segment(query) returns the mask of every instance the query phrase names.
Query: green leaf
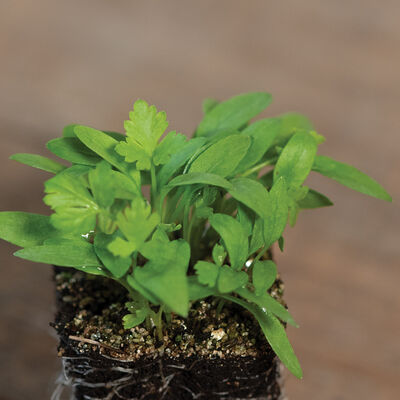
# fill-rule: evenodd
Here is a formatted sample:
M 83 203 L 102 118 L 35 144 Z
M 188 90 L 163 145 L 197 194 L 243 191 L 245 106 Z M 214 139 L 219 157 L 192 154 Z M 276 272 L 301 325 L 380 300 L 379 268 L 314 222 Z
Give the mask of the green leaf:
M 166 164 L 161 167 L 159 171 L 157 176 L 157 180 L 162 188 L 168 181 L 188 160 L 199 148 L 203 146 L 206 140 L 205 138 L 196 138 L 192 139 L 185 143 L 184 147 L 176 153 L 174 155 Z
M 99 232 L 95 235 L 94 244 L 94 249 L 97 256 L 114 277 L 119 278 L 123 277 L 128 271 L 132 262 L 131 257 L 121 257 L 113 255 L 108 249 L 109 244 L 117 237 L 118 233 L 115 232 L 113 235 L 109 235 Z
M 202 184 L 215 186 L 227 189 L 231 188 L 231 183 L 225 179 L 218 175 L 212 173 L 200 172 L 191 172 L 191 173 L 180 175 L 175 178 L 169 182 L 168 187 L 169 189 L 178 186 L 197 184 Z
M 215 289 L 204 285 L 200 284 L 196 276 L 188 276 L 187 279 L 188 283 L 188 287 L 189 297 L 190 301 L 196 301 L 201 299 L 206 298 L 212 295 L 216 295 L 217 294 Z
M 283 147 L 293 135 L 297 130 L 305 130 L 309 131 L 313 129 L 313 126 L 310 120 L 305 116 L 301 114 L 294 112 L 289 112 L 281 114 L 277 117 L 281 122 L 280 129 L 278 136 L 275 138 L 274 145 L 282 146 Z
M 251 144 L 246 154 L 237 167 L 235 172 L 239 174 L 257 163 L 271 146 L 280 130 L 281 120 L 274 118 L 270 118 L 257 121 L 250 125 L 242 131 L 242 134 L 249 136 L 252 139 Z
M 154 230 L 160 221 L 159 215 L 155 213 L 151 213 L 151 208 L 145 201 L 139 198 L 135 198 L 131 203 L 131 207 L 127 207 L 123 212 L 118 213 L 116 219 L 119 229 L 123 234 L 127 240 L 118 237 L 107 247 L 115 256 L 128 257 L 133 252 L 138 250 Z
M 98 267 L 99 274 L 102 271 L 101 264 L 98 259 L 91 244 L 83 241 L 78 244 L 77 240 L 72 240 L 69 245 L 66 241 L 57 245 L 45 245 L 29 247 L 18 251 L 13 254 L 18 257 L 32 261 L 42 263 L 68 267 Z
M 248 249 L 248 239 L 246 233 L 239 222 L 237 220 L 230 216 L 222 214 L 213 214 L 209 220 L 211 225 L 218 233 L 221 237 L 228 252 L 231 265 L 234 269 L 241 269 L 247 259 Z
M 46 147 L 54 154 L 63 159 L 73 163 L 78 164 L 93 166 L 100 162 L 101 158 L 82 143 L 78 138 L 74 137 L 65 137 L 61 138 L 57 138 L 47 142 Z
M 256 261 L 253 268 L 252 275 L 252 281 L 255 289 L 255 293 L 257 296 L 265 293 L 272 285 L 275 282 L 277 274 L 277 268 L 275 263 L 271 260 L 265 260 L 263 261 Z
M 78 124 L 68 124 L 70 125 L 66 125 L 63 129 L 63 137 L 67 138 L 76 137 L 74 130 L 77 125 L 78 127 Z
M 63 130 L 63 137 L 68 138 L 76 138 L 75 129 L 75 128 L 80 125 L 76 124 L 72 124 L 65 126 Z M 114 139 L 118 141 L 125 140 L 126 136 L 118 132 L 108 131 L 101 131 L 104 133 Z
M 252 231 L 252 235 L 250 241 L 249 255 L 250 254 L 252 254 L 262 247 L 264 244 L 264 223 L 263 218 L 259 217 L 255 219 L 254 225 Z
M 160 305 L 160 300 L 138 282 L 133 275 L 128 275 L 127 277 L 127 281 L 130 287 L 131 287 L 139 293 L 146 299 L 152 303 L 154 305 Z
M 89 127 L 83 126 L 76 126 L 74 129 L 75 134 L 82 143 L 97 154 L 102 158 L 121 171 L 128 174 L 133 170 L 124 160 L 120 155 L 116 153 L 115 148 L 119 142 L 103 132 Z
M 57 162 L 42 156 L 34 154 L 18 153 L 11 156 L 10 155 L 10 159 L 32 167 L 52 173 L 56 174 L 60 172 L 67 167 Z
M 302 209 L 313 209 L 323 207 L 332 206 L 333 204 L 331 200 L 324 195 L 310 188 L 307 194 L 302 200 L 298 201 L 298 206 Z
M 51 217 L 51 222 L 56 228 L 66 232 L 73 232 L 83 234 L 93 230 L 96 223 L 96 216 L 99 211 L 98 207 L 87 188 L 87 182 L 84 175 L 87 171 L 87 167 L 78 166 L 74 166 L 62 172 L 49 180 L 45 184 L 45 192 L 48 194 L 43 198 L 44 202 L 52 208 L 55 212 Z
M 220 272 L 218 278 L 217 286 L 220 293 L 228 293 L 233 291 L 240 287 L 244 286 L 248 281 L 248 277 L 247 272 L 234 270 L 234 269 L 225 265 L 220 268 Z
M 256 181 L 251 179 L 245 178 L 235 178 L 230 181 L 232 188 L 228 189 L 229 194 L 234 198 L 248 207 L 257 213 L 261 217 L 265 218 L 268 212 L 269 202 L 269 196 L 268 192 L 263 185 Z
M 198 280 L 201 284 L 212 287 L 215 286 L 218 277 L 219 271 L 219 267 L 215 264 L 209 262 L 203 261 L 199 261 L 195 264 L 194 269 L 196 270 L 196 274 L 198 278 Z
M 111 179 L 113 182 L 114 192 L 115 198 L 120 199 L 124 199 L 131 200 L 137 197 L 142 197 L 142 194 L 136 182 L 125 175 L 121 172 L 112 170 L 111 173 Z
M 287 185 L 296 187 L 301 185 L 305 180 L 312 168 L 317 150 L 317 144 L 312 135 L 305 131 L 296 132 L 284 148 L 277 161 L 274 171 L 274 182 L 281 177 L 284 177 Z
M 392 201 L 391 197 L 379 183 L 354 167 L 347 164 L 336 161 L 326 156 L 316 156 L 312 169 L 317 172 L 334 180 L 352 189 L 367 195 L 380 199 L 388 201 Z
M 207 112 L 198 127 L 196 132 L 196 136 L 211 136 L 222 130 L 235 130 L 240 128 L 267 107 L 270 103 L 272 99 L 271 95 L 267 93 L 260 93 L 255 92 L 240 95 L 233 97 L 226 101 L 220 103 L 211 108 L 209 112 Z
M 274 184 L 269 193 L 268 211 L 266 216 L 264 218 L 264 236 L 265 246 L 268 247 L 277 240 L 282 234 L 286 226 L 288 218 L 288 203 L 287 186 L 283 177 L 280 177 Z
M 212 110 L 218 103 L 219 105 L 219 101 L 216 100 L 211 98 L 207 98 L 203 101 L 202 105 L 202 109 L 204 114 L 206 114 Z
M 186 143 L 186 137 L 183 135 L 174 131 L 168 133 L 158 146 L 156 148 L 154 152 L 153 161 L 155 166 L 162 165 L 168 163 L 172 155 L 174 155 L 184 148 Z
M 167 243 L 155 241 L 157 245 L 152 253 L 144 255 L 150 259 L 144 266 L 135 268 L 134 273 L 135 279 L 145 288 L 152 293 L 174 312 L 184 317 L 188 316 L 189 301 L 188 284 L 186 275 L 190 257 L 190 247 L 188 243 L 183 240 L 178 240 Z
M 134 109 L 129 114 L 130 120 L 126 121 L 124 125 L 127 136 L 126 142 L 120 142 L 115 150 L 121 155 L 125 157 L 125 161 L 131 163 L 136 162 L 136 166 L 140 170 L 150 169 L 151 161 L 159 140 L 167 128 L 168 124 L 165 112 L 157 112 L 155 105 L 149 106 L 145 100 L 137 100 L 134 105 Z M 158 157 L 162 159 L 165 155 L 159 154 Z M 167 144 L 170 143 L 171 137 L 167 140 Z
M 285 244 L 285 240 L 283 236 L 282 236 L 278 239 L 278 243 L 280 251 L 283 252 L 284 250 Z
M 237 207 L 237 216 L 236 218 L 242 226 L 248 237 L 252 234 L 253 223 L 255 219 L 255 216 L 254 212 L 247 207 L 242 204 L 239 203 Z
M 50 217 L 42 215 L 23 212 L 0 212 L 0 238 L 18 246 L 25 247 L 40 245 L 48 238 L 60 235 L 59 231 L 56 230 L 50 222 Z
M 214 261 L 217 266 L 222 266 L 226 257 L 227 253 L 225 251 L 224 247 L 220 245 L 218 244 L 219 243 L 215 244 L 213 248 L 212 255 Z
M 103 208 L 107 208 L 111 206 L 114 202 L 115 190 L 115 183 L 113 179 L 114 175 L 110 164 L 103 160 L 96 167 L 90 171 L 88 177 L 91 190 L 96 203 Z
M 144 309 L 140 309 L 136 310 L 134 314 L 128 314 L 123 317 L 123 323 L 124 329 L 130 329 L 134 327 L 139 325 L 144 322 L 148 314 L 148 310 L 143 308 Z
M 284 322 L 286 322 L 295 327 L 299 327 L 298 326 L 286 308 L 267 293 L 266 292 L 261 295 L 257 295 L 245 288 L 238 288 L 236 291 L 237 294 L 251 302 L 257 304 L 260 308 L 272 313 L 273 314 Z
M 194 160 L 189 169 L 189 173 L 201 172 L 206 173 L 211 173 L 225 177 L 231 175 L 235 170 L 239 163 L 245 155 L 250 145 L 251 141 L 248 136 L 240 135 L 232 135 L 220 140 L 212 145 L 203 152 Z
M 224 295 L 220 297 L 238 304 L 245 308 L 252 313 L 259 323 L 262 330 L 267 340 L 276 354 L 292 374 L 298 378 L 302 378 L 303 375 L 301 367 L 290 343 L 288 339 L 284 328 L 280 321 L 270 313 L 262 311 L 260 308 L 232 296 Z

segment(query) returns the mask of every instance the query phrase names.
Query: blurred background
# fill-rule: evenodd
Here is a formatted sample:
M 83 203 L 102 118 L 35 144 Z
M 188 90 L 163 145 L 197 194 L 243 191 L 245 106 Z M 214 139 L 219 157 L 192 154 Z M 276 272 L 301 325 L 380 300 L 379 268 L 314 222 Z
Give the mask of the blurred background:
M 201 103 L 206 96 L 222 99 L 244 92 L 265 90 L 273 93 L 274 101 L 264 116 L 290 111 L 301 111 L 314 121 L 316 129 L 328 138 L 320 152 L 352 164 L 374 177 L 392 194 L 395 203 L 389 204 L 358 194 L 322 177 L 312 176 L 308 185 L 318 187 L 336 203 L 334 207 L 300 214 L 298 225 L 286 234 L 286 253 L 277 255 L 279 269 L 286 283 L 286 298 L 292 313 L 300 324 L 300 329 L 289 329 L 289 334 L 304 370 L 304 380 L 287 377 L 287 391 L 291 400 L 397 399 L 400 391 L 400 291 L 400 211 L 399 206 L 400 134 L 400 4 L 398 0 L 295 1 L 235 0 L 170 1 L 42 0 L 1 0 L 0 10 L 0 210 L 20 210 L 42 213 L 49 212 L 41 202 L 43 185 L 47 174 L 8 160 L 8 156 L 16 152 L 29 152 L 47 155 L 44 143 L 61 134 L 63 126 L 70 123 L 81 123 L 100 128 L 120 131 L 135 98 L 143 98 L 167 112 L 171 127 L 190 136 L 202 116 Z M 14 246 L 0 242 L 0 400 L 48 399 L 60 368 L 56 355 L 56 341 L 48 324 L 53 318 L 54 300 L 50 268 L 13 258 Z

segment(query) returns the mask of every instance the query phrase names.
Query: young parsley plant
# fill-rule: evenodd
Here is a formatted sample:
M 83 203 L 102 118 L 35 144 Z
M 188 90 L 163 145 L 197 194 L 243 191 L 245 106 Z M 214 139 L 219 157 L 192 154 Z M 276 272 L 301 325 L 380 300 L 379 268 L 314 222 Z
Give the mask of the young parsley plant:
M 50 217 L 22 212 L 0 212 L 0 238 L 22 247 L 14 255 L 31 261 L 69 267 L 118 281 L 128 292 L 131 300 L 126 305 L 129 313 L 123 317 L 124 327 L 128 329 L 145 322 L 155 325 L 158 335 L 163 336 L 163 320 L 168 321 L 168 314 L 175 313 L 186 318 L 192 302 L 212 296 L 224 302 L 233 302 L 246 309 L 255 317 L 272 348 L 291 372 L 298 377 L 302 377 L 302 370 L 285 333 L 284 324 L 297 325 L 288 311 L 267 292 L 276 280 L 277 270 L 275 263 L 267 257 L 268 250 L 276 241 L 283 251 L 283 233 L 288 221 L 293 226 L 301 210 L 329 206 L 333 203 L 324 195 L 303 184 L 312 170 L 365 194 L 390 202 L 390 196 L 377 182 L 353 167 L 316 153 L 324 138 L 315 132 L 307 118 L 295 113 L 288 113 L 250 123 L 252 119 L 269 105 L 272 97 L 267 93 L 250 93 L 237 96 L 222 103 L 209 99 L 204 102 L 204 116 L 191 140 L 174 131 L 167 132 L 168 122 L 165 114 L 143 100 L 137 100 L 124 126 L 126 135 L 71 124 L 63 130 L 63 136 L 46 143 L 51 153 L 68 162 L 69 166 L 38 155 L 28 154 L 14 154 L 12 159 L 55 175 L 45 183 L 45 203 L 53 212 Z M 149 187 L 149 198 L 143 195 L 145 187 Z

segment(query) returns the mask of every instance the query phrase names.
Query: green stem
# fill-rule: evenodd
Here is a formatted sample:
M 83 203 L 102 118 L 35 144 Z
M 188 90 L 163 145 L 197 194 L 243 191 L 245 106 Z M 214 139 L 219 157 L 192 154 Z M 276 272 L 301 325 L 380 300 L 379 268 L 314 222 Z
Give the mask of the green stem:
M 184 209 L 183 224 L 183 237 L 188 243 L 189 227 L 189 220 L 190 208 L 191 206 L 189 202 L 185 205 Z
M 155 166 L 153 162 L 151 162 L 151 166 L 150 170 L 151 176 L 151 197 L 152 209 L 155 206 L 157 197 L 157 181 L 156 177 Z
M 162 315 L 164 307 L 165 306 L 161 305 L 156 315 L 156 320 L 155 322 L 157 334 L 160 341 L 164 340 L 163 339 L 162 319 Z
M 250 272 L 251 271 L 255 263 L 261 259 L 268 250 L 268 248 L 265 248 L 261 250 L 255 258 L 249 268 Z
M 272 165 L 276 162 L 277 158 L 273 158 L 273 159 L 266 160 L 265 162 L 255 165 L 255 166 L 241 174 L 240 175 L 240 176 L 245 177 L 250 175 L 253 173 L 258 171 L 267 166 Z

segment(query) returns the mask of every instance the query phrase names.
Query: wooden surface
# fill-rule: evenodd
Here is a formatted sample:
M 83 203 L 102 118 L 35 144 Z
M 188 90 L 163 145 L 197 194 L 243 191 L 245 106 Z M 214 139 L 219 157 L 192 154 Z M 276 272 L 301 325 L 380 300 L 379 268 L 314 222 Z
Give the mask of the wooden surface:
M 206 97 L 224 98 L 244 91 L 267 90 L 274 95 L 274 103 L 265 115 L 296 109 L 310 116 L 316 127 L 328 140 L 321 150 L 325 154 L 353 164 L 374 177 L 390 191 L 395 201 L 389 204 L 354 193 L 322 178 L 312 176 L 309 186 L 317 185 L 333 199 L 336 207 L 301 214 L 297 227 L 287 233 L 285 254 L 278 256 L 279 268 L 286 282 L 286 298 L 301 329 L 288 331 L 304 370 L 303 382 L 290 377 L 286 383 L 291 400 L 394 400 L 400 391 L 400 304 L 399 289 L 400 267 L 399 153 L 400 139 L 400 32 L 398 0 L 374 1 L 359 0 L 323 2 L 315 0 L 263 1 L 204 0 L 200 2 L 75 0 L 55 1 L 1 0 L 0 6 L 0 210 L 47 211 L 41 201 L 42 183 L 47 175 L 11 161 L 6 157 L 15 152 L 31 152 L 45 154 L 44 143 L 60 133 L 64 124 L 77 122 L 104 128 L 120 130 L 134 99 L 144 98 L 167 111 L 172 127 L 190 135 L 201 116 L 201 101 Z M 0 399 L 5 400 L 47 399 L 58 370 L 54 339 L 48 326 L 54 308 L 49 268 L 12 258 L 14 247 L 1 242 L 0 250 Z

